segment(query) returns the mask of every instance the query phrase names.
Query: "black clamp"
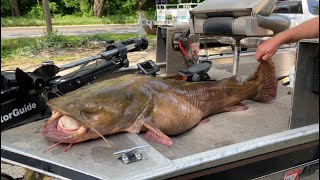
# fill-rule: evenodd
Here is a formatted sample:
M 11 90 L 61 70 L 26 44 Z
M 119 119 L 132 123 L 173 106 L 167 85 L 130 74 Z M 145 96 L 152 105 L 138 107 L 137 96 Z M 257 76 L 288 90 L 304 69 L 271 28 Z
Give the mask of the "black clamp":
M 121 42 L 120 43 L 126 46 L 132 44 L 134 44 L 134 48 L 128 51 L 128 52 L 132 52 L 139 51 L 147 49 L 149 44 L 147 39 L 142 37 L 143 38 L 137 38 L 131 39 Z
M 150 60 L 140 63 L 137 64 L 138 68 L 138 73 L 141 74 L 147 75 L 156 76 L 156 73 L 160 71 L 160 67 L 159 67 L 151 60 Z
M 115 58 L 117 58 L 121 61 L 121 65 L 119 66 L 125 67 L 129 67 L 129 62 L 127 58 L 127 54 L 128 52 L 125 44 L 119 43 L 115 43 L 111 45 L 106 48 L 106 51 L 111 51 L 109 50 L 117 49 L 118 53 L 118 56 Z M 102 56 L 104 55 L 102 54 L 101 54 Z

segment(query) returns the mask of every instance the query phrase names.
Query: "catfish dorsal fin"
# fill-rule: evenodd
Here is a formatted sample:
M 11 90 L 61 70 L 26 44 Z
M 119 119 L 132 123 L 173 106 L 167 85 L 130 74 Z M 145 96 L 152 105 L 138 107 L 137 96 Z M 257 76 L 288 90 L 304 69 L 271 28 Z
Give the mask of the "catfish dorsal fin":
M 185 75 L 179 74 L 174 74 L 176 75 L 171 75 L 161 78 L 164 80 L 174 80 L 181 81 L 185 81 L 189 78 Z
M 238 75 L 234 75 L 236 76 L 233 76 L 229 78 L 222 80 L 220 81 L 223 83 L 241 83 L 241 77 Z
M 257 94 L 252 97 L 252 100 L 265 103 L 271 101 L 275 99 L 277 95 L 277 91 L 278 83 L 277 81 L 275 67 L 273 62 L 271 58 L 268 59 L 268 60 L 260 62 L 260 63 L 255 73 L 244 82 L 246 83 L 255 82 L 258 86 Z

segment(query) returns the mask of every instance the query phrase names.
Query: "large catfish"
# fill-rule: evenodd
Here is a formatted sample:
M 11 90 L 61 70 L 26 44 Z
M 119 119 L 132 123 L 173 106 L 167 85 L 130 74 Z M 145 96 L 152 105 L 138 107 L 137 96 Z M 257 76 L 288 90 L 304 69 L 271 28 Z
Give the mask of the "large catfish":
M 219 81 L 214 81 L 190 83 L 183 81 L 151 77 L 140 75 L 128 75 L 90 85 L 69 93 L 63 96 L 51 100 L 47 103 L 52 111 L 52 115 L 48 120 L 42 133 L 50 140 L 58 143 L 68 143 L 72 144 L 113 134 L 123 132 L 135 133 L 146 132 L 145 137 L 169 147 L 173 142 L 168 136 L 175 135 L 185 132 L 194 127 L 203 119 L 211 115 L 223 112 L 244 109 L 239 103 L 244 100 L 251 100 L 265 103 L 275 99 L 277 92 L 277 82 L 274 65 L 271 59 L 260 63 L 255 73 L 241 84 L 239 75 Z

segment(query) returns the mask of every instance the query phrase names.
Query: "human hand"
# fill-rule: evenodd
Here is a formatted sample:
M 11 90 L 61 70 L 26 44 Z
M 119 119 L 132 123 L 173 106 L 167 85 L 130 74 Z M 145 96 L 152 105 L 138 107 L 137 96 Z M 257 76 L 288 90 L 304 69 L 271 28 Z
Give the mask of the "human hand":
M 255 58 L 257 61 L 266 60 L 275 54 L 280 46 L 281 46 L 281 43 L 278 42 L 277 39 L 273 38 L 271 38 L 259 44 L 259 45 L 256 50 L 255 57 Z
M 198 42 L 199 43 L 194 43 L 190 44 L 190 48 L 193 55 L 198 55 L 200 50 L 200 43 Z

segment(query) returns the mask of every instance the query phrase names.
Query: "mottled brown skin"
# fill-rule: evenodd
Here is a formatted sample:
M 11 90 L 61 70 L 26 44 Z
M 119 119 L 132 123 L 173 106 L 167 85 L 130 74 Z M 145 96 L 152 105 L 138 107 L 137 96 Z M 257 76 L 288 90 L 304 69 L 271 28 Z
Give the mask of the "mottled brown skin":
M 255 74 L 243 83 L 240 83 L 240 78 L 237 76 L 220 81 L 189 83 L 182 81 L 164 79 L 138 75 L 128 75 L 94 84 L 69 93 L 63 96 L 49 101 L 48 104 L 52 110 L 59 113 L 70 117 L 78 121 L 86 130 L 80 134 L 60 132 L 56 127 L 59 118 L 53 117 L 48 120 L 44 133 L 49 140 L 62 143 L 74 143 L 96 138 L 100 137 L 93 129 L 93 128 L 104 136 L 122 132 L 139 133 L 143 130 L 150 130 L 156 134 L 161 136 L 162 131 L 164 135 L 176 135 L 185 132 L 198 124 L 205 117 L 222 112 L 244 100 L 253 100 L 263 102 L 267 102 L 276 98 L 277 86 L 277 81 L 275 75 L 275 69 L 271 59 L 260 64 Z M 167 145 L 171 143 L 161 143 Z

